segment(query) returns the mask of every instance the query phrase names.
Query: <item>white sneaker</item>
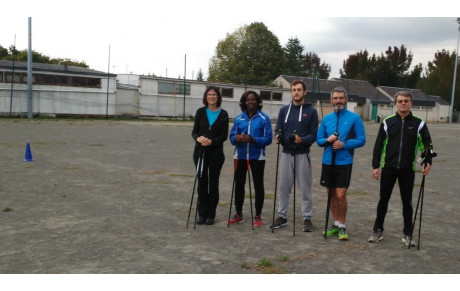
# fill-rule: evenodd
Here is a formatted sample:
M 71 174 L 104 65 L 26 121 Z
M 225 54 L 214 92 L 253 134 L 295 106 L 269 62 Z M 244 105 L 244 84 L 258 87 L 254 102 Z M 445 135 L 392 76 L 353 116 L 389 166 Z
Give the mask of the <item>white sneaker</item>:
M 416 247 L 416 243 L 412 240 L 410 236 L 406 235 L 403 235 L 402 240 L 406 245 L 407 246 L 409 246 L 410 243 L 410 247 Z
M 369 237 L 368 242 L 372 243 L 376 243 L 382 240 L 383 240 L 383 230 L 382 232 L 379 228 L 379 230 L 373 232 L 373 234 Z

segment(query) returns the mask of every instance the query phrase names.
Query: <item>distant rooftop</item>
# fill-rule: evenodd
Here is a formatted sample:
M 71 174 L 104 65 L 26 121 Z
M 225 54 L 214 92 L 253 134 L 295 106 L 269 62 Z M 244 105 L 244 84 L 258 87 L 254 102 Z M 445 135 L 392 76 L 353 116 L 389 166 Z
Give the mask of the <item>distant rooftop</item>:
M 97 76 L 108 76 L 107 72 L 99 71 L 81 67 L 64 65 L 49 64 L 37 63 L 32 63 L 32 72 L 51 72 L 55 73 L 76 74 Z M 14 71 L 27 71 L 27 62 L 22 62 L 14 61 Z M 0 60 L 0 68 L 4 69 L 13 70 L 13 61 L 4 60 Z M 108 74 L 112 77 L 116 77 L 116 74 Z

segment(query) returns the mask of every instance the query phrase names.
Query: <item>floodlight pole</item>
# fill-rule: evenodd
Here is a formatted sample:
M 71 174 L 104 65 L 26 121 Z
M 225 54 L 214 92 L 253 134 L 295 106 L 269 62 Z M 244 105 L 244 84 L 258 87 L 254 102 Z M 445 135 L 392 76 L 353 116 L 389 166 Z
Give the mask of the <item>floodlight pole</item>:
M 31 17 L 28 17 L 28 36 L 29 34 L 28 41 L 27 68 L 27 80 L 28 86 L 27 84 L 28 92 L 28 110 L 27 115 L 29 119 L 33 118 L 33 102 L 32 89 L 33 85 L 32 78 L 32 46 L 32 22 Z
M 460 18 L 457 18 L 457 22 L 459 25 L 458 31 L 459 31 L 457 43 L 456 55 L 455 60 L 454 73 L 453 82 L 452 93 L 449 118 L 449 123 L 452 123 L 453 113 L 454 102 L 455 94 L 456 77 L 457 73 L 458 56 L 458 52 L 460 37 Z

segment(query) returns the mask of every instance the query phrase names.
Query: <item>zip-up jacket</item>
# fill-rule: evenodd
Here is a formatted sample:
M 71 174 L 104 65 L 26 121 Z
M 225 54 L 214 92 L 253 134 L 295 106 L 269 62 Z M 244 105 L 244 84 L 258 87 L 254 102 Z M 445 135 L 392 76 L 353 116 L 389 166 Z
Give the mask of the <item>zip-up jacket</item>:
M 432 141 L 427 127 L 424 121 L 420 118 L 415 116 L 411 113 L 403 119 L 398 113 L 392 115 L 384 119 L 380 126 L 373 152 L 372 168 L 376 169 L 380 167 L 416 170 L 416 156 L 418 150 L 432 149 Z M 432 165 L 431 157 L 429 154 L 426 161 Z
M 326 141 L 329 136 L 333 135 L 337 130 L 338 137 L 343 144 L 343 148 L 341 149 L 335 150 L 335 158 L 334 165 L 348 165 L 353 164 L 354 149 L 364 146 L 366 142 L 366 138 L 364 126 L 359 115 L 345 109 L 337 113 L 333 112 L 325 116 L 322 120 L 317 136 L 317 143 L 320 147 L 324 147 L 324 152 L 322 160 L 322 164 L 331 165 L 332 163 L 332 155 L 333 151 L 331 144 Z
M 281 129 L 281 135 L 283 138 L 283 153 L 296 153 L 300 154 L 305 153 L 309 153 L 311 145 L 315 142 L 318 129 L 318 114 L 315 108 L 308 102 L 298 106 L 294 105 L 291 100 L 291 104 L 284 106 L 280 109 L 274 135 L 279 135 Z M 298 144 L 291 142 L 291 138 L 294 133 L 302 138 L 302 143 Z
M 195 141 L 201 136 L 211 139 L 212 143 L 210 146 L 204 147 L 205 149 L 210 150 L 221 148 L 223 148 L 223 142 L 227 139 L 228 135 L 229 121 L 228 113 L 223 109 L 222 109 L 213 125 L 210 127 L 206 112 L 206 106 L 203 106 L 196 111 L 194 122 L 194 126 L 192 132 L 192 136 Z M 201 145 L 196 141 L 196 147 Z
M 236 146 L 234 152 L 234 158 L 247 160 L 248 154 L 248 148 L 249 150 L 249 160 L 266 160 L 265 147 L 272 143 L 272 128 L 269 116 L 258 109 L 257 111 L 250 119 L 246 111 L 245 111 L 236 117 L 232 129 L 231 129 L 229 138 L 232 144 Z M 236 135 L 241 135 L 243 134 L 248 134 L 254 139 L 254 143 L 236 143 L 235 140 Z

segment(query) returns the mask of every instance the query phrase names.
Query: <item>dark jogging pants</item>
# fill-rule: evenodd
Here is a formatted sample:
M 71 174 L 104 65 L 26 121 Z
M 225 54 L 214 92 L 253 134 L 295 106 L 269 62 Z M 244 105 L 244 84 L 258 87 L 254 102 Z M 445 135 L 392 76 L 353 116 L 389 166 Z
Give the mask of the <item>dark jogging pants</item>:
M 253 180 L 255 196 L 255 203 L 256 215 L 260 215 L 263 207 L 264 201 L 264 176 L 265 160 L 250 160 L 249 162 Z M 247 174 L 247 160 L 239 159 L 237 164 L 237 168 L 235 174 L 235 204 L 236 212 L 242 214 L 242 209 L 244 201 L 245 191 L 245 186 Z
M 216 215 L 216 210 L 219 199 L 219 183 L 220 173 L 225 160 L 223 149 L 219 148 L 217 149 L 209 149 L 204 150 L 203 163 L 203 169 L 201 178 L 198 179 L 198 212 L 200 216 L 214 219 Z M 200 152 L 196 147 L 193 156 L 195 166 L 197 166 Z
M 396 181 L 398 181 L 403 208 L 404 228 L 404 234 L 407 235 L 411 234 L 412 228 L 412 217 L 413 213 L 412 196 L 414 184 L 415 172 L 411 169 L 382 168 L 380 182 L 380 199 L 377 208 L 377 218 L 376 218 L 373 230 L 375 231 L 379 229 L 383 231 L 384 230 L 383 225 L 388 208 L 388 204 Z

